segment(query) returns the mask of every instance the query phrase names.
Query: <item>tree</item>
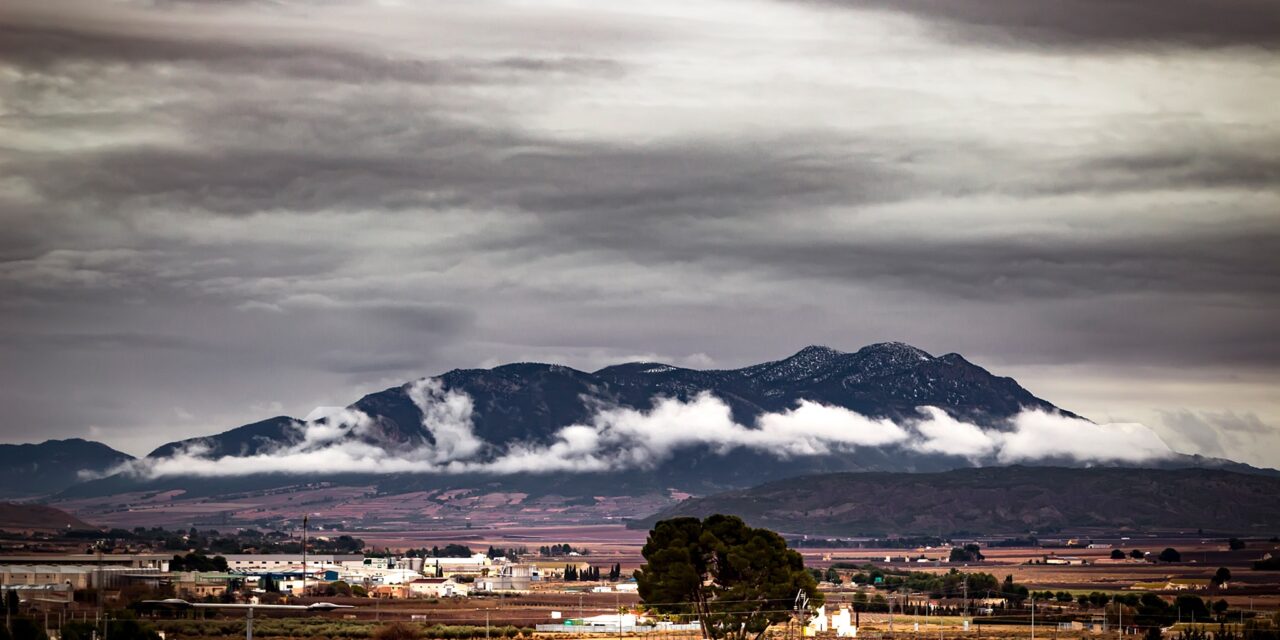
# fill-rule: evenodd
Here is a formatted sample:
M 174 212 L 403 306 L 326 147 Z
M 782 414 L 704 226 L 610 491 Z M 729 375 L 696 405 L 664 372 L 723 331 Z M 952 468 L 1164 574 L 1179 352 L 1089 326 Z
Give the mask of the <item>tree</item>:
M 1228 540 L 1229 550 L 1240 550 L 1246 548 L 1246 543 L 1238 538 L 1233 537 Z
M 1202 620 L 1208 619 L 1209 615 L 1209 610 L 1201 598 L 1197 596 L 1188 594 L 1177 595 L 1173 606 L 1180 612 L 1182 616 L 1189 616 L 1193 619 L 1198 618 Z
M 1267 571 L 1276 570 L 1280 570 L 1280 555 L 1273 555 L 1269 553 L 1264 555 L 1262 559 L 1255 561 L 1252 566 L 1254 570 Z
M 1219 599 L 1214 603 L 1212 608 L 1214 613 L 1220 616 L 1226 613 L 1229 607 L 1228 602 L 1224 599 Z
M 716 514 L 701 521 L 688 516 L 657 522 L 641 552 L 646 562 L 635 574 L 641 599 L 653 609 L 663 613 L 696 613 L 705 638 L 736 640 L 759 640 L 770 625 L 790 619 L 790 603 L 802 590 L 813 605 L 821 604 L 822 597 L 800 554 L 788 548 L 783 537 L 766 529 L 748 527 L 739 517 Z
M 10 622 L 12 629 L 10 636 L 13 640 L 47 640 L 47 636 L 42 627 L 33 620 L 25 617 L 13 618 Z
M 1027 587 L 1014 583 L 1012 575 L 1007 575 L 999 589 L 1007 600 L 1016 605 L 1020 605 L 1029 596 L 1029 591 Z
M 1168 610 L 1170 605 L 1161 597 L 1153 593 L 1145 593 L 1141 595 L 1139 602 L 1139 612 L 1145 615 L 1160 615 L 1164 613 Z
M 170 562 L 170 571 L 224 572 L 228 571 L 228 564 L 223 556 L 215 556 L 210 558 L 202 554 L 192 552 L 183 556 L 175 555 Z
M 1160 552 L 1158 559 L 1163 562 L 1175 563 L 1181 561 L 1181 555 L 1175 548 L 1166 548 Z
M 1138 549 L 1134 549 L 1129 552 L 1129 557 L 1131 558 L 1140 560 L 1145 557 L 1145 553 Z
M 422 632 L 420 627 L 403 622 L 393 622 L 377 629 L 371 637 L 375 640 L 416 640 L 422 637 Z
M 1226 584 L 1231 578 L 1231 571 L 1226 567 L 1219 567 L 1211 580 L 1211 584 L 1216 587 Z
M 1114 549 L 1110 555 L 1111 559 L 1116 560 L 1122 560 L 1126 558 L 1126 554 L 1120 549 Z
M 470 548 L 464 545 L 453 543 L 449 543 L 443 550 L 436 550 L 433 546 L 433 551 L 436 555 L 436 557 L 461 558 L 471 557 L 473 554 Z

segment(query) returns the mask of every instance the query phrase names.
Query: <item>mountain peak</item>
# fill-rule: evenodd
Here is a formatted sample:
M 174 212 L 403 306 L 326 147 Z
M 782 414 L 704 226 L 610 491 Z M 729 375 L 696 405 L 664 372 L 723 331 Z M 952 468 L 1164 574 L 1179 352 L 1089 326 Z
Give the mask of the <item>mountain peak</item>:
M 598 376 L 657 374 L 682 370 L 682 368 L 663 363 L 650 361 L 636 361 L 612 365 L 599 369 L 591 374 Z
M 810 345 L 805 347 L 792 356 L 790 358 L 805 357 L 826 357 L 844 354 L 840 351 L 823 345 Z
M 840 351 L 819 345 L 810 345 L 787 358 L 744 368 L 737 370 L 743 377 L 761 382 L 772 382 L 788 380 L 794 381 L 812 377 L 846 354 Z
M 878 355 L 891 357 L 895 359 L 926 361 L 934 359 L 932 355 L 925 351 L 907 343 L 895 341 L 889 341 L 867 345 L 856 352 L 857 355 Z

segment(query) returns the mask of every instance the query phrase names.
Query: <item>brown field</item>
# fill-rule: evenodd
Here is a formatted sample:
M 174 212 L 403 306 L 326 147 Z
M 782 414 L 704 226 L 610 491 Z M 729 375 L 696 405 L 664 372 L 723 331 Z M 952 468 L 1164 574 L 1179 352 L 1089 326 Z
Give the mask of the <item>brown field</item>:
M 1094 591 L 1132 592 L 1135 584 L 1164 582 L 1176 579 L 1208 580 L 1219 567 L 1227 567 L 1233 573 L 1228 589 L 1215 591 L 1205 589 L 1185 591 L 1199 596 L 1226 600 L 1233 606 L 1252 606 L 1265 610 L 1280 609 L 1280 573 L 1252 571 L 1251 562 L 1267 552 L 1280 555 L 1280 545 L 1260 539 L 1251 540 L 1246 550 L 1230 551 L 1222 540 L 1179 537 L 1155 537 L 1125 541 L 1119 548 L 1126 552 L 1134 548 L 1157 553 L 1168 546 L 1178 549 L 1184 562 L 1168 564 L 1131 560 L 1110 560 L 1111 549 L 984 548 L 985 561 L 960 565 L 932 562 L 923 564 L 902 562 L 903 555 L 916 556 L 923 552 L 927 557 L 943 556 L 947 550 L 859 549 L 802 549 L 808 566 L 827 567 L 837 562 L 868 563 L 900 569 L 939 573 L 956 568 L 962 571 L 979 571 L 993 574 L 1000 578 L 1012 574 L 1014 581 L 1033 590 L 1069 591 L 1073 593 Z M 1090 563 L 1082 566 L 1034 564 L 1050 554 L 1083 558 Z M 893 556 L 897 561 L 885 565 L 884 556 Z M 1172 596 L 1174 591 L 1157 591 Z
M 187 497 L 182 491 L 124 493 L 110 496 L 57 501 L 54 505 L 89 522 L 104 527 L 162 526 L 168 528 L 216 528 L 279 525 L 298 522 L 303 514 L 309 514 L 313 522 L 336 523 L 343 527 L 367 530 L 392 530 L 421 528 L 440 529 L 465 526 L 492 527 L 519 523 L 535 526 L 566 526 L 620 522 L 625 518 L 653 513 L 675 502 L 672 496 L 655 494 L 640 496 L 598 496 L 589 501 L 550 495 L 531 497 L 526 493 L 472 491 L 468 490 L 424 491 L 393 495 L 376 495 L 374 487 L 337 487 L 320 483 L 212 497 Z

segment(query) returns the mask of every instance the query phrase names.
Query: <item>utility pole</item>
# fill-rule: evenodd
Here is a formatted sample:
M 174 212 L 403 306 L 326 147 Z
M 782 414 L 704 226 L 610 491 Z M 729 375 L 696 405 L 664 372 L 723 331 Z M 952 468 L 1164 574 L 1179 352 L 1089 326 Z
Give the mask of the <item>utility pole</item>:
M 1031 613 L 1031 640 L 1035 640 L 1035 598 L 1033 594 L 1030 599 Z
M 303 522 L 302 543 L 302 568 L 303 572 L 302 581 L 302 596 L 306 598 L 307 592 L 307 539 L 308 515 L 304 514 Z
M 490 612 L 486 609 L 485 618 L 486 616 L 485 636 L 486 640 L 489 638 L 490 622 Z
M 95 571 L 95 592 L 98 608 L 98 613 L 99 617 L 104 616 L 104 605 L 102 591 L 102 573 L 101 569 L 102 565 L 102 541 L 100 540 L 95 543 L 96 560 Z M 106 634 L 104 629 L 104 639 Z
M 893 602 L 896 602 L 897 598 L 897 594 L 892 594 L 888 600 L 888 635 L 893 635 Z

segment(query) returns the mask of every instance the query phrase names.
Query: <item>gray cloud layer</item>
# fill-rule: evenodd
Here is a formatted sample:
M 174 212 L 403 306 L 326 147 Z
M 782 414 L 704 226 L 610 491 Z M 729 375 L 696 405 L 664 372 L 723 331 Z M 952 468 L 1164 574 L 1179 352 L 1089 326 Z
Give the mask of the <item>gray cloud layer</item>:
M 1230 411 L 1279 425 L 1280 339 L 1274 329 L 1280 298 L 1280 126 L 1270 106 L 1280 94 L 1274 2 L 840 2 L 661 3 L 625 13 L 591 3 L 567 7 L 472 3 L 115 3 L 14 0 L 0 10 L 0 401 L 12 410 L 6 438 L 91 436 L 140 452 L 153 445 L 311 406 L 345 404 L 361 393 L 453 367 L 542 358 L 589 368 L 634 357 L 727 367 L 772 358 L 814 341 L 846 348 L 889 338 L 966 354 L 1068 408 L 1111 422 L 1145 421 L 1180 448 L 1262 463 L 1280 453 L 1272 428 L 1245 433 L 1211 417 Z
M 1105 0 L 1074 0 L 1046 2 L 1029 2 L 1018 0 L 833 0 L 833 4 L 853 8 L 873 8 L 910 14 L 929 22 L 941 31 L 956 33 L 964 38 L 991 44 L 1015 43 L 1023 46 L 1086 49 L 1109 46 L 1143 48 L 1161 45 L 1203 47 L 1222 47 L 1248 45 L 1275 48 L 1280 46 L 1280 6 L 1266 0 L 1139 0 L 1120 2 Z

